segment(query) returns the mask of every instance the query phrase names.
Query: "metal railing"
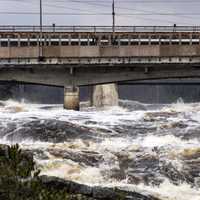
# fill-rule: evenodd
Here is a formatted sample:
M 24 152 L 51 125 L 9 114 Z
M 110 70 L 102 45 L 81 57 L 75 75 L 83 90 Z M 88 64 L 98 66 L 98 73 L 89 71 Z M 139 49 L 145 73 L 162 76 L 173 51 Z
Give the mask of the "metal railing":
M 200 26 L 116 26 L 115 28 L 115 32 L 200 32 Z M 93 33 L 98 32 L 113 32 L 113 30 L 112 26 L 56 26 L 52 25 L 54 26 L 43 26 L 42 30 L 44 31 L 42 32 L 89 32 Z M 40 30 L 40 26 L 22 26 L 6 25 L 4 26 L 0 26 L 0 32 L 39 32 Z

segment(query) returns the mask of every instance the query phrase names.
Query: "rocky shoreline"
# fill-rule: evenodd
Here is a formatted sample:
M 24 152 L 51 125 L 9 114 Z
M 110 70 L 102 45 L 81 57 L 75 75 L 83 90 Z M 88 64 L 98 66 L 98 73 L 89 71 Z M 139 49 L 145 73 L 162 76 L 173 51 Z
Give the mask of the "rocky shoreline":
M 154 197 L 149 194 L 141 194 L 138 192 L 131 192 L 125 191 L 121 189 L 115 188 L 102 187 L 98 186 L 92 187 L 85 185 L 62 179 L 56 177 L 42 176 L 39 175 L 40 172 L 36 169 L 35 164 L 33 160 L 33 156 L 30 152 L 20 150 L 18 145 L 12 146 L 0 145 L 0 199 L 9 200 L 24 200 L 22 199 L 31 200 L 47 200 L 45 199 L 60 200 L 58 199 L 67 200 L 122 200 L 159 200 L 158 198 Z

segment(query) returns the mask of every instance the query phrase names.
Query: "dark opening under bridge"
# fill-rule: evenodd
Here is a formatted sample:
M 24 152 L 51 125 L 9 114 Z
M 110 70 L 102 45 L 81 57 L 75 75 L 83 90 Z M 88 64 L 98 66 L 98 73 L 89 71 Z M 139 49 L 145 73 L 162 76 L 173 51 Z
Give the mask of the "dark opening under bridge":
M 179 78 L 200 78 L 200 26 L 171 26 L 148 26 L 144 27 L 140 26 L 123 26 L 115 27 L 114 33 L 112 27 L 106 26 L 42 26 L 42 33 L 39 26 L 0 26 L 0 81 L 17 81 L 31 83 L 60 86 L 72 86 L 93 85 L 126 81 L 132 81 L 158 79 Z

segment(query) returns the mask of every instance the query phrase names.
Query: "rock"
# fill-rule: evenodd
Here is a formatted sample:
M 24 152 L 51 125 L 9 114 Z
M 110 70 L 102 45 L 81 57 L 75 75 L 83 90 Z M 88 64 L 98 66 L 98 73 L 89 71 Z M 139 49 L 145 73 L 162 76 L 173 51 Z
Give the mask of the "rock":
M 59 143 L 67 141 L 77 138 L 85 140 L 90 139 L 95 139 L 95 137 L 99 133 L 96 133 L 89 128 L 71 123 L 63 121 L 46 119 L 42 120 L 36 119 L 38 120 L 29 121 L 22 124 L 21 123 L 21 127 L 16 129 L 16 124 L 11 124 L 13 128 L 7 128 L 2 130 L 1 135 L 4 136 L 8 136 L 5 138 L 9 141 L 14 142 L 12 141 L 19 143 L 25 140 L 29 140 L 54 143 Z
M 56 157 L 58 157 L 64 159 L 68 159 L 72 160 L 77 163 L 83 163 L 88 166 L 96 166 L 103 161 L 103 156 L 95 152 L 86 152 L 80 151 L 76 152 L 67 150 L 55 149 L 50 149 L 49 152 L 52 155 Z
M 67 181 L 59 178 L 53 177 L 44 176 L 40 176 L 39 179 L 44 188 L 45 187 L 46 187 L 50 189 L 52 188 L 55 190 L 65 190 L 72 194 L 79 194 L 84 195 L 88 197 L 87 199 L 96 200 L 126 200 L 130 199 L 137 200 L 159 200 L 159 199 L 150 195 L 145 193 L 145 195 L 135 192 L 123 191 L 125 190 L 114 188 L 102 187 L 98 186 L 92 187 L 85 185 L 77 183 L 71 181 Z
M 147 109 L 144 104 L 140 103 L 136 101 L 122 100 L 119 101 L 119 106 L 127 109 L 130 111 L 144 110 L 148 110 Z

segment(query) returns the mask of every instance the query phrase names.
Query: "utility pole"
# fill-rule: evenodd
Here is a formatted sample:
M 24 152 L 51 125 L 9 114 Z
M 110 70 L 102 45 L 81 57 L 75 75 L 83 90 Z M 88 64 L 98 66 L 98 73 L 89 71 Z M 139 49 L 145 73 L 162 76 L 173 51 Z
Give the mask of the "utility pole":
M 113 20 L 112 18 L 113 23 L 112 28 L 113 34 L 114 36 L 115 30 L 115 0 L 113 0 L 112 5 L 112 16 Z
M 43 31 L 43 17 L 42 19 L 43 15 L 42 0 L 40 0 L 40 31 L 39 46 L 39 59 L 42 60 L 43 54 L 42 45 Z

